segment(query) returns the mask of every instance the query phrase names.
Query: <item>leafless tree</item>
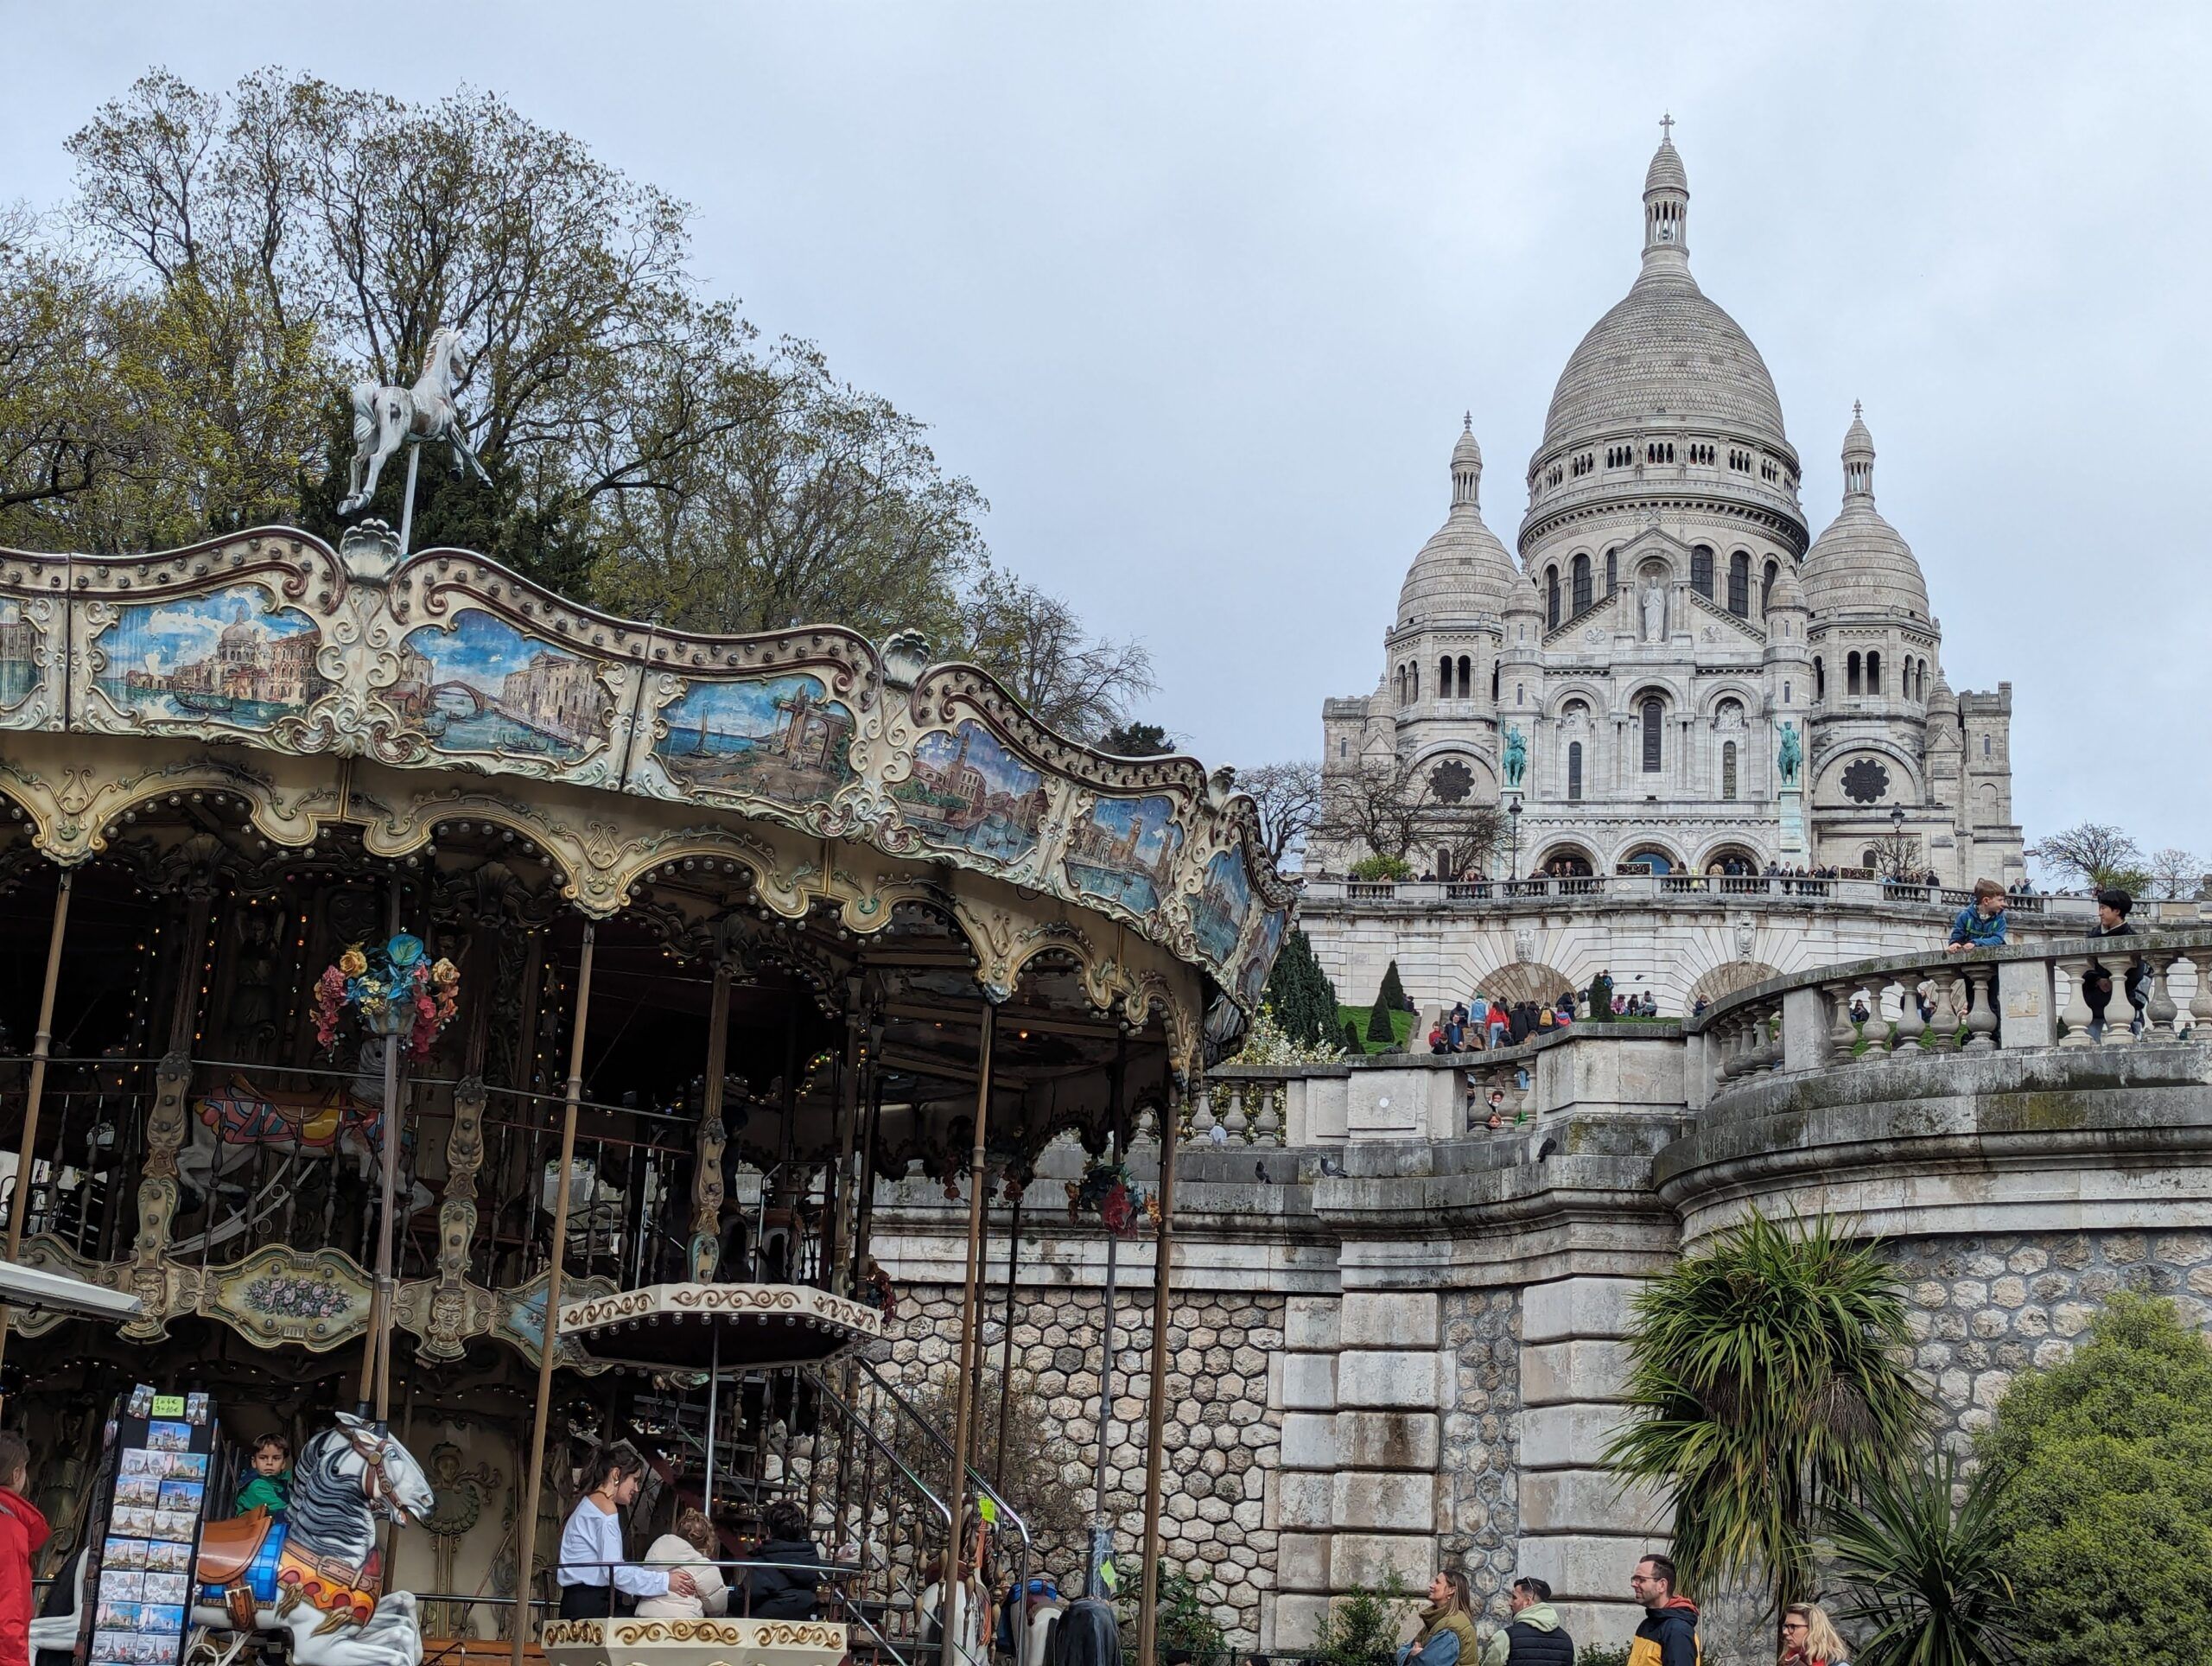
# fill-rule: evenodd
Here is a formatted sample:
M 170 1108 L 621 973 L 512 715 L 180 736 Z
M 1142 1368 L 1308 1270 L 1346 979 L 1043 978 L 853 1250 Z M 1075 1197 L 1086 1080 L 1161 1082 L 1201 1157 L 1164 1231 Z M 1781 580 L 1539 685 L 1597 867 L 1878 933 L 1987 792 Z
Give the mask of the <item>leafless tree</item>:
M 1905 882 L 1917 880 L 1926 869 L 1918 836 L 1897 831 L 1880 836 L 1869 848 L 1874 855 L 1874 869 L 1878 877 L 1886 881 Z
M 2170 847 L 2157 851 L 2148 859 L 2147 870 L 2158 897 L 2175 900 L 2197 897 L 2208 873 L 2204 863 L 2188 850 Z
M 1408 862 L 1417 868 L 1430 868 L 1440 860 L 1447 876 L 1485 865 L 1500 843 L 1506 818 L 1497 806 L 1470 802 L 1462 784 L 1445 777 L 1445 767 L 1411 766 L 1397 760 L 1368 760 L 1357 773 L 1341 779 L 1325 793 L 1313 831 L 1330 843 Z
M 1004 574 L 992 571 L 978 584 L 969 602 L 964 655 L 994 673 L 1027 709 L 1065 734 L 1083 741 L 1097 741 L 1126 718 L 1131 703 L 1156 689 L 1149 652 L 1134 639 L 1119 642 L 1090 636 L 1071 607 L 1063 600 Z
M 1300 851 L 1319 816 L 1322 795 L 1320 766 L 1316 760 L 1295 760 L 1261 766 L 1239 774 L 1236 785 L 1252 797 L 1258 809 L 1262 842 L 1271 863 L 1280 868 L 1292 855 Z
M 2124 875 L 2139 874 L 2145 859 L 2137 842 L 2116 827 L 2087 821 L 2075 827 L 2055 833 L 2027 849 L 2026 854 L 2062 874 L 2094 888 L 2114 884 Z

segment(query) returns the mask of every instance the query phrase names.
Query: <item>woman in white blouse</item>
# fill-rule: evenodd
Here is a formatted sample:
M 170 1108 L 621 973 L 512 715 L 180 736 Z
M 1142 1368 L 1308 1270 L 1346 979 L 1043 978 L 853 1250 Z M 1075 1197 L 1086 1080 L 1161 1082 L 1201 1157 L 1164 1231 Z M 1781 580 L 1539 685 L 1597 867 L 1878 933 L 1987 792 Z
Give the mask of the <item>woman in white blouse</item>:
M 724 1615 L 730 1597 L 720 1569 L 712 1560 L 718 1547 L 715 1529 L 708 1517 L 697 1509 L 687 1507 L 679 1511 L 674 1532 L 659 1536 L 646 1551 L 645 1562 L 657 1567 L 683 1568 L 693 1582 L 697 1594 L 689 1597 L 676 1594 L 641 1599 L 635 1608 L 638 1618 L 699 1618 Z
M 690 1574 L 680 1567 L 672 1570 L 632 1564 L 626 1561 L 619 1510 L 635 1501 L 642 1482 L 644 1461 L 632 1453 L 603 1453 L 596 1459 L 598 1482 L 579 1499 L 563 1530 L 556 1578 L 561 1588 L 560 1617 L 564 1619 L 613 1617 L 616 1591 L 632 1598 L 696 1597 L 698 1590 Z

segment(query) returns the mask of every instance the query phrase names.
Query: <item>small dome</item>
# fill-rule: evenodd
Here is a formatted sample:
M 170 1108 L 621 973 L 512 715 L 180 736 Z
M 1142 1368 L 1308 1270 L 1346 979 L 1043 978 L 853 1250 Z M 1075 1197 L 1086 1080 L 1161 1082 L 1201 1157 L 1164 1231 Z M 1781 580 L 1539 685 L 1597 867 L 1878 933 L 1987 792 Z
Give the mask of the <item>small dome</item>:
M 1925 621 L 1931 617 L 1924 577 L 1908 543 L 1876 510 L 1872 480 L 1874 454 L 1871 436 L 1856 408 L 1843 451 L 1845 489 L 1840 513 L 1812 544 L 1804 562 L 1802 575 L 1807 605 L 1815 615 L 1862 612 L 1901 612 Z
M 1799 580 L 1794 563 L 1785 560 L 1781 563 L 1774 584 L 1765 599 L 1769 611 L 1784 608 L 1803 610 L 1806 606 L 1803 588 Z
M 1686 170 L 1680 154 L 1673 145 L 1670 136 L 1663 138 L 1649 167 L 1644 188 L 1647 194 L 1656 191 L 1675 191 L 1687 194 L 1688 190 Z
M 1482 452 L 1471 432 L 1470 416 L 1452 455 L 1452 502 L 1447 519 L 1424 546 L 1407 574 L 1398 602 L 1397 626 L 1401 629 L 1419 620 L 1503 613 L 1510 590 L 1519 576 L 1516 564 L 1481 518 L 1478 499 Z

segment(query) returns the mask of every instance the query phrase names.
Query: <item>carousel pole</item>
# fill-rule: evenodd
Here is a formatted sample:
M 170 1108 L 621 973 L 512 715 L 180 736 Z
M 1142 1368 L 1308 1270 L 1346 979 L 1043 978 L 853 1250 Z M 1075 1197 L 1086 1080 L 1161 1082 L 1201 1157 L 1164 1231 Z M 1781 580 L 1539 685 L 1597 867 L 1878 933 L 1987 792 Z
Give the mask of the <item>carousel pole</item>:
M 373 1398 L 373 1416 L 381 1429 L 388 1418 L 390 1332 L 395 1308 L 393 1265 L 398 1135 L 397 1057 L 401 1039 L 397 1033 L 384 1035 L 381 1127 L 378 1138 L 381 1149 L 380 1205 L 375 1275 L 359 1393 L 359 1415 L 369 1416 Z M 399 933 L 402 906 L 400 882 L 395 875 L 388 900 L 387 941 Z
M 853 1198 L 857 1187 L 853 1172 L 861 1112 L 860 1089 L 865 1016 L 861 1009 L 862 980 L 855 976 L 847 979 L 846 1044 L 838 1090 L 842 1136 L 830 1229 L 830 1244 L 823 1269 L 827 1288 L 840 1295 L 852 1295 L 857 1279 L 847 1276 L 843 1265 L 855 1223 Z
M 1006 1463 L 1013 1385 L 1012 1370 L 1020 1228 L 1022 1199 L 1018 1190 L 1012 1202 L 1000 1387 L 1001 1401 L 997 1422 L 995 1456 L 993 1472 L 993 1486 L 1002 1493 L 1006 1491 Z
M 1184 1094 L 1179 1085 L 1173 1090 L 1162 1117 L 1160 1188 L 1160 1218 L 1156 1242 L 1141 1581 L 1137 1658 L 1140 1666 L 1150 1666 L 1156 1656 L 1158 1578 L 1160 1542 L 1169 1305 L 1173 1249 L 1172 1230 L 1175 1154 Z
M 18 1261 L 25 1219 L 29 1211 L 36 1140 L 50 1047 L 59 973 L 75 869 L 66 868 L 60 870 L 28 1083 L 24 1118 L 6 1237 L 6 1261 L 11 1264 Z M 0 1304 L 0 1358 L 4 1358 L 4 1347 L 13 1310 Z
M 398 554 L 403 560 L 410 553 L 412 526 L 421 447 L 411 440 L 408 444 L 408 462 L 399 536 Z
M 985 1150 L 995 1024 L 995 1007 L 986 995 L 982 1015 L 977 1067 L 977 1089 L 970 1170 L 970 1201 L 964 1267 L 963 1309 L 951 1478 L 946 1502 L 950 1513 L 950 1538 L 940 1589 L 941 1666 L 956 1666 L 961 1625 L 959 1594 L 963 1589 L 963 1562 L 968 1456 L 975 1408 L 972 1377 L 976 1364 L 981 1248 L 983 1230 Z
M 704 1447 L 704 1467 L 702 1488 L 702 1512 L 711 1520 L 713 1517 L 718 1405 L 720 1324 L 710 1315 L 708 1319 L 710 1333 L 710 1364 Z
M 518 1609 L 512 1637 L 512 1666 L 522 1666 L 531 1625 L 531 1593 L 554 1367 L 557 1348 L 558 1319 L 570 1197 L 570 1182 L 582 1081 L 583 1052 L 591 989 L 595 923 L 587 919 L 583 930 L 552 1226 L 552 1247 L 548 1267 L 545 1304 L 530 1459 L 519 1523 L 516 1582 Z
M 1112 1531 L 1105 1506 L 1116 1345 L 1116 1307 L 1118 1237 L 1109 1230 L 1106 1235 L 1106 1262 L 1103 1288 L 1103 1341 L 1097 1421 L 1097 1451 L 1094 1471 L 1090 1556 L 1086 1570 L 1085 1593 L 1094 1598 L 1103 1598 L 1102 1571 L 1112 1551 Z M 1110 1080 L 1109 1155 L 1118 1162 L 1122 1154 L 1122 1128 L 1127 1052 L 1127 1033 L 1117 1038 L 1116 1059 Z

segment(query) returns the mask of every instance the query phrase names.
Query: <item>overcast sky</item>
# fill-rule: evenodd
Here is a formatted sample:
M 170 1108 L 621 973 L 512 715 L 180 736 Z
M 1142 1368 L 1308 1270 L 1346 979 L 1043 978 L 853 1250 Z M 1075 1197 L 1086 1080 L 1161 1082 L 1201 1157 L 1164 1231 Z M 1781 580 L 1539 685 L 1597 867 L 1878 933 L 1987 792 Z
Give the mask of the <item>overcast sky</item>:
M 1466 409 L 1485 451 L 1484 515 L 1513 548 L 1527 462 L 1567 355 L 1637 272 L 1642 176 L 1667 108 L 1690 175 L 1693 270 L 1761 348 L 1779 390 L 1815 531 L 1834 514 L 1851 401 L 1863 398 L 1878 451 L 1878 499 L 1923 563 L 1954 688 L 2013 686 L 2016 810 L 2030 836 L 2090 817 L 2212 857 L 2205 522 L 2212 240 L 2212 7 L 1911 6 L 793 5 L 60 6 L 9 4 L 12 73 L 0 112 L 1 195 L 58 202 L 69 185 L 63 138 L 152 63 L 213 89 L 269 63 L 425 100 L 467 81 L 696 205 L 697 270 L 766 330 L 816 339 L 841 372 L 928 421 L 942 461 L 983 489 L 995 555 L 1154 652 L 1163 687 L 1148 711 L 1211 763 L 1318 754 L 1320 699 L 1371 690 L 1402 571 L 1448 506 L 1447 455 Z

